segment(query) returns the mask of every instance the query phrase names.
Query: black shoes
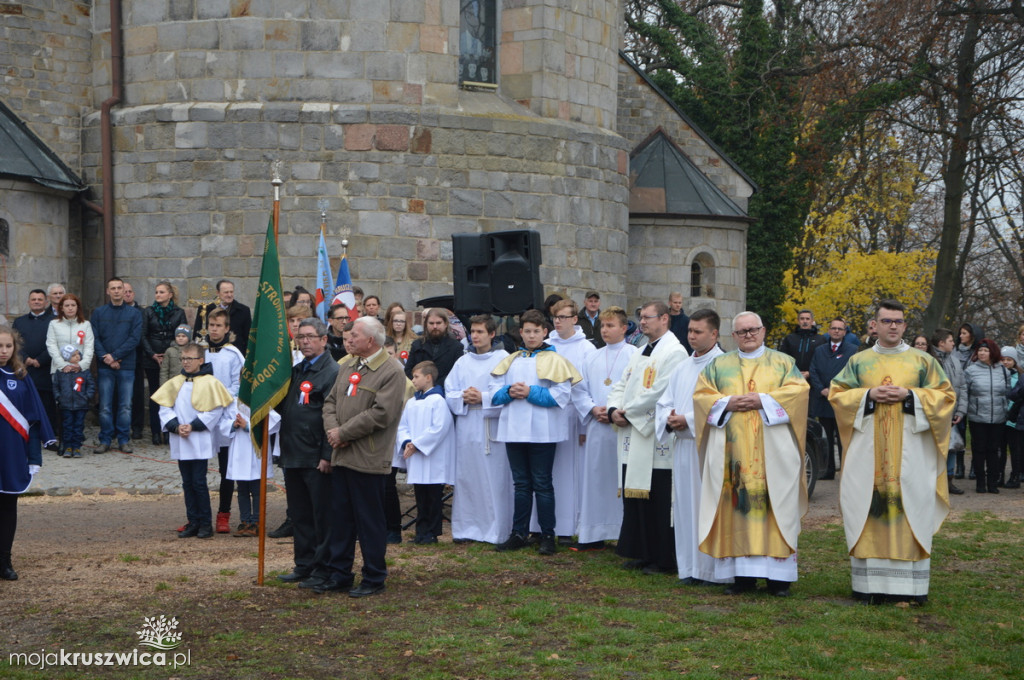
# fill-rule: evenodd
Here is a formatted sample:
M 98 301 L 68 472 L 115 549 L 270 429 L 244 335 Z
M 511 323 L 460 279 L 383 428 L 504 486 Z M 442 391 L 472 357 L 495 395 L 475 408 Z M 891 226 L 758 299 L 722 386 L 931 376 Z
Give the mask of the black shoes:
M 657 564 L 650 564 L 642 568 L 642 573 L 646 575 L 669 574 L 676 573 L 676 570 L 668 569 Z
M 527 547 L 529 544 L 526 538 L 520 534 L 513 532 L 507 540 L 495 547 L 495 551 L 500 552 L 507 552 L 521 549 Z
M 360 583 L 360 585 L 349 591 L 349 597 L 356 598 L 360 598 L 377 594 L 383 592 L 386 587 L 384 583 L 376 584 L 367 584 L 365 581 Z
M 387 531 L 386 544 L 401 544 L 403 539 L 402 535 L 400 530 L 398 531 Z
M 267 537 L 276 539 L 279 538 L 292 537 L 294 534 L 293 526 L 290 518 L 286 518 L 282 524 L 275 530 L 268 532 Z
M 963 495 L 964 491 L 958 487 L 953 483 L 952 479 L 948 479 L 948 493 L 955 495 Z
M 212 538 L 214 533 L 212 524 L 204 524 L 199 527 L 197 533 L 195 534 L 197 538 L 204 539 Z
M 414 544 L 418 545 L 422 545 L 435 544 L 439 542 L 436 536 L 430 535 L 425 535 L 421 536 L 416 536 L 413 541 Z
M 185 538 L 194 537 L 198 535 L 199 529 L 199 525 L 194 523 L 190 522 L 183 527 L 178 533 L 178 538 Z
M 164 443 L 162 434 L 158 432 L 152 434 L 152 445 L 161 445 Z
M 724 594 L 729 595 L 738 595 L 751 592 L 756 590 L 756 579 L 749 577 L 735 577 L 734 582 L 725 589 Z
M 277 576 L 278 580 L 286 583 L 290 583 L 304 581 L 310 577 L 310 572 L 303 571 L 295 568 L 291 573 Z
M 13 568 L 11 560 L 10 552 L 0 556 L 0 579 L 10 581 L 18 580 L 18 574 Z
M 350 591 L 352 587 L 352 581 L 342 581 L 332 578 L 324 579 L 319 585 L 312 587 L 313 592 L 319 594 L 330 592 Z
M 555 554 L 556 550 L 557 550 L 554 536 L 542 536 L 540 540 L 538 550 L 539 554 L 547 556 Z
M 621 565 L 622 568 L 628 570 L 641 570 L 645 568 L 648 564 L 645 560 L 639 559 L 632 559 L 624 562 Z
M 324 584 L 327 579 L 323 577 L 315 575 L 311 575 L 297 584 L 299 589 L 314 589 Z

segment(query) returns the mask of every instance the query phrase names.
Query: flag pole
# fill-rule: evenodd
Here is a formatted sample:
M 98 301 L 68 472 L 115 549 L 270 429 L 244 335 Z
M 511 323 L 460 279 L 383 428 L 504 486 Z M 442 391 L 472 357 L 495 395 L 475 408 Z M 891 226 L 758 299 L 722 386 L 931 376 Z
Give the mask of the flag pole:
M 257 585 L 264 586 L 266 530 L 267 484 L 268 462 L 269 432 L 269 416 L 263 419 L 260 425 L 263 429 L 260 450 L 260 504 L 258 528 L 258 562 Z M 273 213 L 273 225 L 274 241 L 276 246 L 279 230 L 280 208 L 280 188 L 283 182 L 280 176 L 280 161 L 275 161 L 272 165 L 272 178 L 271 182 L 274 188 Z

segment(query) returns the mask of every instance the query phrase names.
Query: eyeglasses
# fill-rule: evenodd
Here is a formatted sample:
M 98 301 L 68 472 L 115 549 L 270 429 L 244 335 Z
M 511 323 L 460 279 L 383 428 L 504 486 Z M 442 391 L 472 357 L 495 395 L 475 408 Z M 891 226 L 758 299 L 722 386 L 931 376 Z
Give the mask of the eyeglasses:
M 303 334 L 295 336 L 295 340 L 313 340 L 321 337 L 316 334 Z
M 558 315 L 553 317 L 553 319 L 558 320 L 564 320 L 562 321 L 569 320 L 577 317 L 575 315 L 568 316 L 564 315 Z
M 642 320 L 652 320 L 660 318 L 661 315 L 655 314 L 653 315 L 641 315 L 638 317 Z
M 746 329 L 738 329 L 733 331 L 733 335 L 740 337 L 752 337 L 754 336 L 763 329 L 763 325 L 762 327 L 757 327 Z
M 901 326 L 905 324 L 905 319 L 877 319 L 877 322 L 885 326 Z

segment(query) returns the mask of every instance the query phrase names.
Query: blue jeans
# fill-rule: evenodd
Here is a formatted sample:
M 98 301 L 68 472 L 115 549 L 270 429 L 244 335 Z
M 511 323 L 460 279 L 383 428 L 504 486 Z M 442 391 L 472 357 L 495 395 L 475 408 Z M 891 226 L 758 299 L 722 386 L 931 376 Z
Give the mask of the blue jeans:
M 208 461 L 204 459 L 199 460 L 179 460 L 178 463 L 181 476 L 187 519 L 190 524 L 195 524 L 201 527 L 213 524 L 209 492 L 207 482 L 207 469 Z
M 115 387 L 116 389 L 116 439 L 119 444 L 127 444 L 130 440 L 132 389 L 134 382 L 134 369 L 126 369 L 114 370 L 102 365 L 98 371 L 99 411 L 100 430 L 99 437 L 100 444 L 110 444 L 114 441 L 115 429 L 114 411 L 115 407 Z
M 510 442 L 505 444 L 514 485 L 513 531 L 524 536 L 528 533 L 533 500 L 536 496 L 538 522 L 543 536 L 553 536 L 555 524 L 555 498 L 552 479 L 552 470 L 556 447 L 556 443 L 534 443 Z
M 62 449 L 80 449 L 84 440 L 84 420 L 88 409 L 62 409 Z
M 260 480 L 254 480 L 248 481 L 242 480 L 237 480 L 236 482 L 238 493 L 238 501 L 240 516 L 240 521 L 244 523 L 257 524 L 260 505 Z

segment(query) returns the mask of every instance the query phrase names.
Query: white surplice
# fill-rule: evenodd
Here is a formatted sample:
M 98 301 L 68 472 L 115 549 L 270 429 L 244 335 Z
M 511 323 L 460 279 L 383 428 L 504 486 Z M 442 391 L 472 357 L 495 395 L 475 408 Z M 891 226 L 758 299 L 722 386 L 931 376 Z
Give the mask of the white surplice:
M 197 412 L 192 404 L 193 381 L 185 381 L 177 394 L 174 407 L 160 406 L 159 415 L 162 429 L 175 417 L 180 425 L 192 424 L 197 417 L 207 429 L 203 430 L 193 430 L 186 438 L 172 433 L 169 439 L 171 460 L 194 460 L 209 459 L 217 455 L 214 436 L 224 408 L 218 407 L 206 412 Z
M 618 539 L 622 522 L 623 511 L 622 500 L 618 495 L 618 480 L 620 472 L 617 447 L 617 426 L 599 422 L 590 412 L 596 406 L 606 406 L 609 392 L 622 375 L 631 357 L 640 349 L 623 341 L 612 345 L 607 345 L 587 356 L 581 371 L 584 380 L 574 387 L 573 403 L 581 420 L 586 439 L 582 461 L 581 483 L 579 491 L 580 511 L 578 526 L 579 543 L 586 543 Z
M 441 393 L 428 393 L 424 398 L 408 400 L 403 410 L 396 438 L 396 446 L 392 466 L 407 471 L 407 483 L 412 484 L 453 484 L 454 478 L 455 440 L 452 415 Z M 418 451 L 406 460 L 402 455 L 403 444 L 411 441 Z
M 261 461 L 253 447 L 249 429 L 252 425 L 249 421 L 250 408 L 236 398 L 234 403 L 225 408 L 218 426 L 222 437 L 230 441 L 228 462 L 224 477 L 232 480 L 247 481 L 259 480 L 261 476 Z M 279 431 L 281 418 L 272 408 L 268 415 L 269 434 L 273 435 Z M 268 445 L 268 453 L 271 457 L 280 455 L 279 437 L 270 437 Z M 233 428 L 235 420 L 240 413 L 247 423 L 246 428 Z M 267 478 L 273 478 L 273 466 L 268 459 Z
M 581 501 L 580 487 L 582 483 L 583 447 L 579 442 L 579 436 L 583 430 L 574 408 L 568 407 L 563 410 L 569 437 L 557 444 L 552 471 L 552 479 L 556 503 L 556 519 L 555 534 L 559 536 L 571 536 L 577 533 Z M 586 359 L 597 351 L 593 344 L 587 339 L 579 326 L 575 326 L 573 335 L 564 340 L 553 330 L 545 341 L 561 356 L 567 360 L 580 372 Z M 531 532 L 540 532 L 535 506 L 531 518 Z M 574 396 L 579 384 L 572 388 Z
M 669 385 L 657 403 L 655 418 L 655 433 L 661 441 L 667 443 L 674 441 L 673 452 L 673 523 L 679 579 L 691 578 L 714 582 L 728 581 L 715 577 L 715 559 L 699 550 L 699 519 L 701 487 L 701 472 L 693 426 L 694 420 L 693 394 L 699 374 L 713 359 L 724 352 L 716 345 L 704 355 L 690 357 L 681 363 L 672 374 Z M 686 418 L 688 428 L 668 432 L 667 419 L 673 410 Z
M 451 526 L 453 539 L 467 539 L 495 544 L 505 539 L 512 522 L 514 497 L 513 482 L 504 444 L 496 440 L 497 418 L 502 408 L 491 406 L 491 394 L 488 388 L 492 369 L 509 354 L 500 349 L 483 354 L 469 353 L 458 359 L 445 381 L 445 399 L 455 419 L 456 456 L 455 461 L 455 490 L 452 505 Z M 470 387 L 478 388 L 482 397 L 482 404 L 467 405 L 463 400 L 463 392 Z

